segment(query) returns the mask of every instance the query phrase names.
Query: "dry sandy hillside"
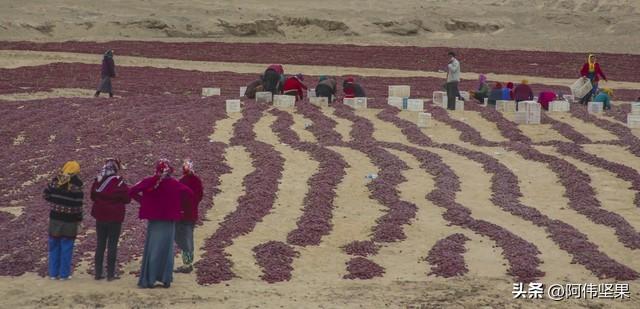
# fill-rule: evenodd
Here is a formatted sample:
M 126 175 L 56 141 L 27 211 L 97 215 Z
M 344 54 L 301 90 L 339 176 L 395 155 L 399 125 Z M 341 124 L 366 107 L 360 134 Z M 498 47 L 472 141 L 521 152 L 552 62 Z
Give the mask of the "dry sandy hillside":
M 32 40 L 41 41 L 139 39 L 160 40 L 216 40 L 254 42 L 264 41 L 322 43 L 350 43 L 383 45 L 456 46 L 502 49 L 615 52 L 620 53 L 637 53 L 640 48 L 638 15 L 640 11 L 640 0 L 475 0 L 348 1 L 334 0 L 301 2 L 296 0 L 270 1 L 235 1 L 109 0 L 94 2 L 78 0 L 64 0 L 52 2 L 33 0 L 16 1 L 4 0 L 0 2 L 0 40 Z

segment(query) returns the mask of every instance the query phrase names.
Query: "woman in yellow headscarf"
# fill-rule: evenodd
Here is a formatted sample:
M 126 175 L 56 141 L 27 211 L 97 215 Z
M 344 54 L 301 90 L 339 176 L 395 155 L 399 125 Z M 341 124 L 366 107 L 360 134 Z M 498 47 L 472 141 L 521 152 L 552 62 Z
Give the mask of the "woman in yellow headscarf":
M 590 92 L 581 99 L 580 103 L 587 105 L 591 98 L 596 92 L 598 88 L 598 84 L 600 77 L 606 81 L 608 80 L 605 75 L 601 69 L 599 64 L 595 55 L 589 54 L 587 58 L 587 62 L 582 66 L 580 73 L 583 78 L 587 78 L 591 81 L 592 85 L 592 91 Z
M 83 201 L 82 182 L 79 177 L 80 169 L 79 163 L 75 161 L 70 161 L 65 163 L 58 173 L 44 190 L 44 198 L 50 204 L 49 223 L 49 238 L 48 242 L 49 248 L 49 268 L 48 266 L 49 277 L 53 280 L 67 280 L 71 278 L 71 271 L 72 255 L 75 239 L 77 235 L 79 225 L 82 220 L 83 210 Z

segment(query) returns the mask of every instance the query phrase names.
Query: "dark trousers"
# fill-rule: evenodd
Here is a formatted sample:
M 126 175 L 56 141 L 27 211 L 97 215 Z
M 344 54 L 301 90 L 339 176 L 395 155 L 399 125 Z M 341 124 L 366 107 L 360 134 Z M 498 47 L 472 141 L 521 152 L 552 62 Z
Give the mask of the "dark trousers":
M 451 82 L 447 82 L 446 84 L 447 102 L 447 108 L 450 110 L 455 110 L 456 100 L 456 99 L 460 97 L 460 95 L 458 87 L 458 83 L 457 81 L 453 81 Z
M 97 246 L 95 256 L 95 277 L 101 277 L 103 273 L 103 263 L 105 250 L 108 246 L 107 263 L 107 277 L 115 277 L 115 268 L 117 256 L 117 247 L 121 231 L 121 222 L 96 222 Z

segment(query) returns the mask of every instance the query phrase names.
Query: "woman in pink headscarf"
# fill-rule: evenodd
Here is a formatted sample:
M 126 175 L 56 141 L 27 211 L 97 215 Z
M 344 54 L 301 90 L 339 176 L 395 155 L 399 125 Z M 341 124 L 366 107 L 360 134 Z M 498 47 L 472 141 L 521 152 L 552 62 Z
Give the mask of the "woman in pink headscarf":
M 487 98 L 489 94 L 489 87 L 487 83 L 487 79 L 485 75 L 480 73 L 479 78 L 479 82 L 478 86 L 477 91 L 472 91 L 470 92 L 473 97 L 481 103 L 483 103 L 485 98 Z
M 130 197 L 140 203 L 139 215 L 140 219 L 148 220 L 146 239 L 138 286 L 142 288 L 153 288 L 157 281 L 162 282 L 165 288 L 169 288 L 173 278 L 175 223 L 181 220 L 184 210 L 192 207 L 194 192 L 172 176 L 173 170 L 167 159 L 162 159 L 157 162 L 155 175 L 144 179 L 132 187 L 129 192 Z

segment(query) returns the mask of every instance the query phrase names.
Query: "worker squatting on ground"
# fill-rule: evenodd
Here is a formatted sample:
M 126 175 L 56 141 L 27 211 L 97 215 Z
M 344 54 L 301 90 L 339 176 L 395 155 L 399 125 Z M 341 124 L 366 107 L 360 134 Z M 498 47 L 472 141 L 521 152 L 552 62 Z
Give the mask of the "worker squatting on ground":
M 304 76 L 300 73 L 288 78 L 285 82 L 283 88 L 283 94 L 285 95 L 296 96 L 296 101 L 304 99 L 304 94 L 308 87 L 304 83 Z
M 319 77 L 319 81 L 315 89 L 315 93 L 316 97 L 326 97 L 329 103 L 333 102 L 335 98 L 336 94 L 337 82 L 334 77 L 328 77 L 323 75 Z

